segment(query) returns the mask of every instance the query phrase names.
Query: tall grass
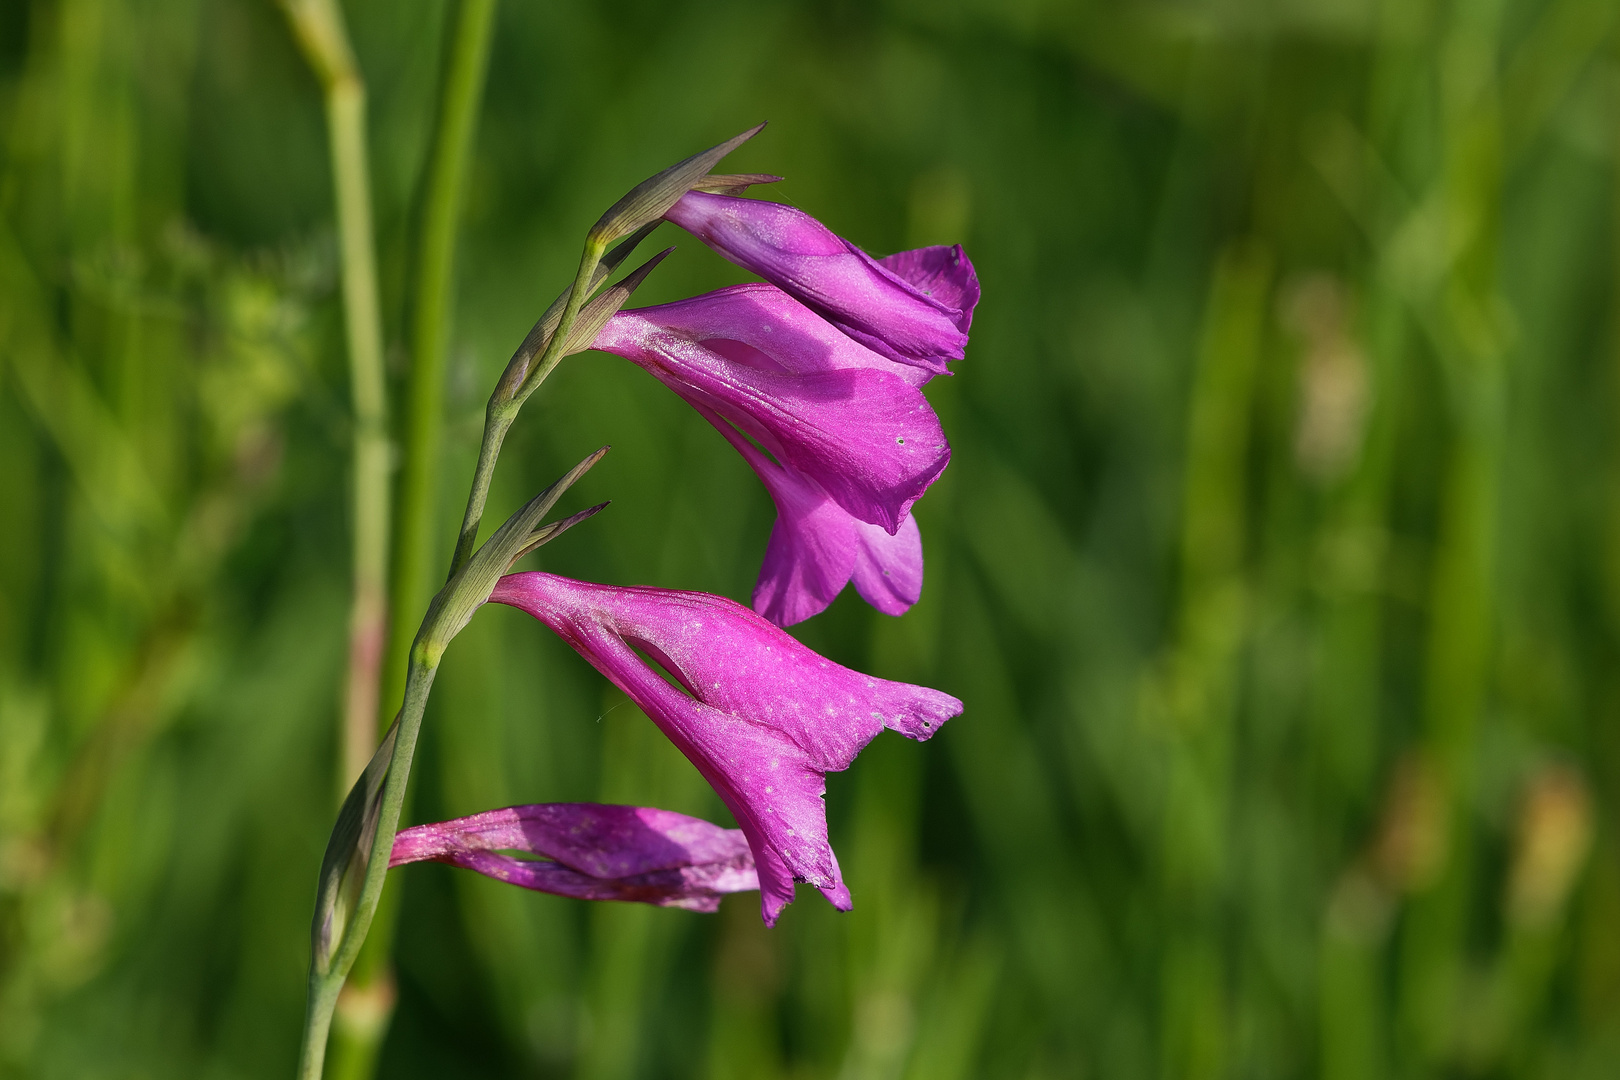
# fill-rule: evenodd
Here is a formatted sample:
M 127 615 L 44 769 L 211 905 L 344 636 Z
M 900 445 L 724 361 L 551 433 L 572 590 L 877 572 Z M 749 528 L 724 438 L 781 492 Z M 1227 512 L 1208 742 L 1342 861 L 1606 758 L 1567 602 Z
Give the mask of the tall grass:
M 631 181 L 765 117 L 773 124 L 727 166 L 787 175 L 775 191 L 873 251 L 963 241 L 986 285 L 967 360 L 928 390 L 953 439 L 954 463 L 917 509 L 929 560 L 923 599 L 905 620 L 884 619 L 848 596 L 798 631 L 833 660 L 956 693 L 968 710 L 923 748 L 880 737 L 827 794 L 833 834 L 857 907 L 841 916 L 808 893 L 766 932 L 745 895 L 714 916 L 534 896 L 433 864 L 397 873 L 396 1008 L 377 1065 L 379 1076 L 855 1078 L 1608 1076 L 1620 1054 L 1620 725 L 1620 392 L 1615 5 L 1601 0 L 1419 2 L 502 5 L 466 159 L 442 156 L 461 25 L 448 7 L 355 0 L 344 9 L 366 86 L 382 329 L 396 444 L 416 448 L 403 598 L 452 546 L 489 384 L 537 313 L 571 278 L 579 233 Z M 40 0 L 0 20 L 0 1077 L 288 1076 L 296 1053 L 314 875 L 332 815 L 350 588 L 350 404 L 337 236 L 320 96 L 278 11 L 250 0 Z M 579 577 L 747 595 L 770 526 L 770 501 L 712 430 L 631 365 L 593 353 L 564 363 L 513 430 L 489 509 L 497 519 L 593 448 L 615 444 L 580 496 L 614 506 L 543 552 L 545 567 Z M 629 800 L 724 819 L 716 797 L 634 708 L 530 619 L 484 610 L 448 653 L 417 761 L 416 821 L 532 801 Z M 642 294 L 654 303 L 737 280 L 734 270 L 682 236 Z M 406 389 L 442 343 L 446 381 Z

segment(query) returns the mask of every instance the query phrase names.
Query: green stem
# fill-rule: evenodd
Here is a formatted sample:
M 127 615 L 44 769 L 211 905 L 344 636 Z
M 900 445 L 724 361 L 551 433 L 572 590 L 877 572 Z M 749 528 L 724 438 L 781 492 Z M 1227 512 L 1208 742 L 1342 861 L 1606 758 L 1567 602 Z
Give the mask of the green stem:
M 439 462 L 443 444 L 443 395 L 453 301 L 455 248 L 463 194 L 486 73 L 496 0 L 463 0 L 453 12 L 435 131 L 423 191 L 412 298 L 411 353 L 401 434 L 402 460 L 389 608 L 393 613 L 381 684 L 383 701 L 397 701 L 403 689 L 415 625 L 413 615 L 426 609 L 434 591 L 435 531 Z M 362 1080 L 371 1076 L 393 1007 L 392 979 L 388 964 L 399 900 L 385 893 L 337 1010 L 330 1073 L 337 1080 Z
M 364 943 L 381 894 L 405 796 L 413 754 L 425 708 L 443 647 L 431 648 L 419 643 L 412 651 L 394 754 L 383 788 L 379 818 L 369 854 L 364 881 L 351 924 L 344 931 L 342 941 L 326 972 L 311 971 L 304 1034 L 298 1071 L 299 1080 L 320 1080 L 334 1008 L 345 980 Z
M 485 427 L 474 477 L 450 570 L 453 576 L 472 554 L 494 470 L 505 436 L 523 403 L 545 379 L 561 359 L 565 342 L 590 289 L 594 273 L 605 249 L 605 244 L 593 234 L 587 240 L 577 275 L 571 287 L 564 311 L 542 354 L 516 388 L 503 381 L 492 396 L 487 407 Z
M 514 559 L 595 511 L 589 510 L 546 528 L 537 528 L 562 494 L 607 452 L 604 446 L 519 510 L 430 604 L 412 647 L 401 715 L 346 798 L 323 860 L 316 915 L 312 929 L 312 959 L 305 1033 L 298 1074 L 306 1080 L 319 1079 L 338 996 L 363 947 L 383 893 L 392 847 L 406 794 L 415 745 L 436 670 L 448 644 L 489 598 Z M 360 875 L 359 895 L 354 899 L 352 913 L 346 900 L 356 874 Z
M 411 331 L 412 354 L 406 389 L 391 608 L 395 612 L 383 680 L 385 700 L 395 700 L 402 687 L 417 614 L 425 609 L 433 593 L 434 525 L 439 460 L 443 443 L 443 399 L 452 299 L 455 243 L 463 194 L 486 72 L 496 0 L 463 0 L 458 7 L 443 80 L 437 125 L 424 193 L 413 295 Z
M 508 401 L 498 401 L 493 397 L 486 409 L 486 420 L 478 459 L 466 509 L 449 571 L 452 576 L 469 558 L 474 548 L 496 462 L 507 431 L 515 419 L 517 409 Z
M 1430 880 L 1418 883 L 1402 921 L 1398 976 L 1402 1037 L 1409 1048 L 1413 1073 L 1437 1074 L 1455 1051 L 1470 990 L 1471 885 L 1482 859 L 1474 815 L 1480 744 L 1487 736 L 1499 605 L 1496 575 L 1510 352 L 1503 328 L 1490 314 L 1502 308 L 1498 292 L 1501 181 L 1501 98 L 1496 76 L 1505 6 L 1496 0 L 1451 8 L 1439 56 L 1438 134 L 1443 155 L 1433 189 L 1448 218 L 1448 234 L 1467 238 L 1429 290 L 1412 295 L 1413 311 L 1428 330 L 1445 379 L 1451 425 L 1431 574 L 1422 707 L 1424 761 L 1436 794 L 1435 832 L 1440 852 Z
M 322 85 L 325 101 L 340 243 L 345 321 L 354 422 L 353 585 L 344 714 L 344 764 L 340 788 L 343 792 L 364 767 L 375 746 L 379 692 L 378 681 L 386 633 L 388 552 L 390 521 L 390 450 L 366 143 L 366 93 L 336 0 L 283 0 L 285 10 L 306 59 Z

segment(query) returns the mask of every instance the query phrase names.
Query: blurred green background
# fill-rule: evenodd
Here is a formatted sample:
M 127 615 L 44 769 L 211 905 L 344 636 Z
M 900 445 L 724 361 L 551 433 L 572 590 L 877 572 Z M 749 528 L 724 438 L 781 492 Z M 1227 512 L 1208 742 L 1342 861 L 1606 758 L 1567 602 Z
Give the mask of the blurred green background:
M 993 0 L 500 4 L 457 243 L 434 566 L 448 559 L 491 383 L 540 310 L 571 277 L 584 229 L 634 181 L 766 118 L 772 125 L 724 166 L 787 176 L 771 189 L 873 252 L 962 241 L 985 287 L 966 361 L 928 389 L 954 443 L 953 464 L 917 508 L 929 559 L 924 598 L 904 620 L 878 616 L 850 594 L 794 632 L 839 663 L 956 693 L 967 711 L 923 746 L 886 733 L 828 787 L 830 825 L 857 907 L 841 916 L 808 889 L 769 932 L 750 893 L 712 915 L 541 897 L 434 864 L 398 871 L 397 1005 L 378 1066 L 383 1077 L 834 1078 L 1612 1077 L 1620 1067 L 1620 340 L 1615 326 L 1620 5 L 1604 0 Z M 315 874 L 336 807 L 349 580 L 350 412 L 330 169 L 319 87 L 269 0 L 6 0 L 0 27 L 0 1077 L 289 1077 L 297 1054 Z M 495 479 L 494 522 L 603 442 L 616 447 L 564 505 L 615 504 L 528 562 L 578 577 L 748 595 L 774 512 L 752 474 L 703 420 L 629 363 L 588 353 L 568 360 L 519 418 Z M 409 822 L 521 802 L 623 800 L 729 820 L 699 777 L 622 696 L 526 615 L 489 608 L 450 648 L 424 727 Z M 344 9 L 370 97 L 369 147 L 392 410 L 409 364 L 411 260 L 453 6 L 353 0 Z M 667 226 L 677 251 L 636 298 L 655 303 L 742 279 L 739 271 Z

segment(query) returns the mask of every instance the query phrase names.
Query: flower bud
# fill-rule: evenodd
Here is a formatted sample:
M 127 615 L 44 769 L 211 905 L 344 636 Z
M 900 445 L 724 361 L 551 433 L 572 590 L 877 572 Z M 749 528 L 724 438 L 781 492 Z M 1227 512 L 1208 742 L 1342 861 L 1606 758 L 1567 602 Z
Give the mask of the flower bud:
M 721 144 L 676 164 L 640 183 L 610 208 L 591 229 L 589 239 L 600 250 L 615 240 L 659 219 L 698 182 L 707 176 L 710 168 L 764 128 L 763 123 Z
M 340 949 L 364 883 L 380 814 L 383 785 L 393 760 L 398 728 L 396 719 L 344 801 L 324 854 L 318 881 L 317 903 L 312 929 L 314 966 L 317 972 L 323 975 L 329 971 L 332 959 Z
M 654 808 L 583 803 L 515 806 L 403 830 L 396 836 L 390 867 L 432 859 L 520 887 L 579 899 L 633 901 L 707 912 L 717 911 L 722 895 L 760 887 L 747 839 L 741 830 L 724 828 L 682 814 Z M 510 850 L 530 857 L 501 854 Z

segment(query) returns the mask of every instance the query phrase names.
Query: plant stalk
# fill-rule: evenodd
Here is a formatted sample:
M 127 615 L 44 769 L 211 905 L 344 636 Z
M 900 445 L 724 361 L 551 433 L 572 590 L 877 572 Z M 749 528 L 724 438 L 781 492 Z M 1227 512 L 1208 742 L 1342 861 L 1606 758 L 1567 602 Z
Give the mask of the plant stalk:
M 389 859 L 405 796 L 414 749 L 443 646 L 431 649 L 420 643 L 413 648 L 393 758 L 383 788 L 380 811 L 361 892 L 350 923 L 326 973 L 311 971 L 303 1041 L 297 1075 L 300 1080 L 320 1080 L 333 1013 L 341 990 L 367 936 L 387 874 Z
M 449 573 L 453 576 L 472 554 L 497 459 L 506 434 L 526 398 L 534 392 L 560 361 L 565 342 L 590 289 L 592 278 L 606 245 L 593 235 L 587 239 L 578 272 L 571 287 L 565 308 L 557 327 L 520 387 L 498 386 L 487 405 L 484 431 L 472 486 Z
M 436 129 L 423 196 L 412 303 L 410 368 L 407 380 L 402 431 L 402 457 L 391 596 L 393 618 L 384 682 L 385 700 L 395 700 L 403 685 L 417 612 L 424 611 L 436 587 L 431 568 L 435 558 L 434 532 L 439 460 L 443 446 L 443 398 L 453 300 L 455 247 L 463 196 L 485 79 L 496 5 L 495 0 L 462 0 L 457 8 L 444 76 Z M 392 716 L 378 717 L 385 725 Z
M 366 93 L 336 0 L 284 0 L 283 6 L 302 51 L 322 86 L 326 111 L 341 256 L 345 322 L 353 416 L 353 584 L 343 722 L 343 766 L 339 792 L 345 791 L 366 765 L 376 745 L 380 671 L 386 635 L 391 462 L 366 139 Z
M 425 611 L 434 592 L 433 572 L 439 463 L 443 447 L 443 397 L 454 294 L 454 256 L 464 190 L 483 92 L 496 5 L 495 0 L 463 0 L 453 10 L 434 135 L 423 189 L 415 260 L 410 331 L 411 352 L 400 435 L 402 457 L 389 605 L 392 615 L 381 683 L 383 702 L 397 701 L 404 688 L 416 613 Z M 336 1022 L 332 1036 L 330 1073 L 334 1080 L 366 1080 L 374 1074 L 377 1056 L 388 1029 L 395 999 L 389 962 L 399 899 L 386 891 L 373 917 L 371 931 L 336 1005 Z M 385 726 L 392 717 L 381 713 L 377 718 Z

